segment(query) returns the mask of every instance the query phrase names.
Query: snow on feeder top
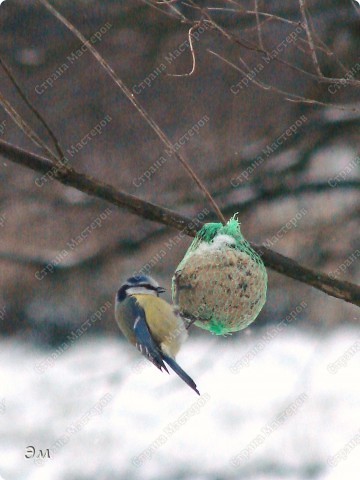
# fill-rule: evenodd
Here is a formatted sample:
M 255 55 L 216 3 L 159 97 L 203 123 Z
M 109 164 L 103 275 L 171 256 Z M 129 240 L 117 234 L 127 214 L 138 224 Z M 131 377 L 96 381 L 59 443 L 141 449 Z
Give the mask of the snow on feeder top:
M 176 270 L 172 282 L 173 302 L 177 305 L 182 316 L 194 322 L 199 327 L 218 335 L 223 335 L 243 329 L 253 322 L 260 312 L 266 300 L 267 282 L 267 273 L 261 257 L 255 252 L 241 234 L 239 223 L 235 214 L 225 226 L 220 223 L 206 223 L 196 236 Z

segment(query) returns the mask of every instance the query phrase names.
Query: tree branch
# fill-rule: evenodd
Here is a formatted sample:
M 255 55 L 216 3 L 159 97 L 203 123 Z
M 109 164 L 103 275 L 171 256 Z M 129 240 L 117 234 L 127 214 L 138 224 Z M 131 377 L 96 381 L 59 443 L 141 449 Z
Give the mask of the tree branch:
M 260 48 L 257 44 L 252 43 L 251 41 L 239 38 L 229 30 L 229 32 L 223 28 L 210 16 L 209 11 L 212 9 L 206 8 L 196 7 L 204 17 L 204 22 L 208 22 L 219 32 L 230 41 L 239 45 L 248 50 L 253 51 L 266 56 L 271 56 L 271 52 L 269 50 Z M 282 64 L 311 78 L 319 83 L 335 84 L 339 83 L 343 85 L 349 85 L 360 88 L 360 80 L 352 78 L 332 78 L 318 75 L 307 71 L 294 64 L 288 62 L 279 56 L 272 57 L 274 61 Z M 297 22 L 289 22 L 297 25 L 301 25 L 301 21 Z M 196 3 L 192 0 L 189 0 L 195 8 Z M 244 12 L 256 14 L 255 10 L 252 12 L 243 10 Z M 188 19 L 186 23 L 193 24 L 194 22 Z M 269 17 L 280 18 L 271 14 L 267 14 L 271 16 Z M 259 12 L 259 15 L 264 13 Z
M 135 196 L 119 191 L 113 187 L 76 171 L 70 167 L 66 170 L 60 170 L 48 159 L 26 151 L 9 143 L 0 140 L 0 153 L 9 160 L 32 169 L 43 174 L 48 174 L 49 177 L 57 180 L 64 185 L 72 187 L 89 195 L 99 198 L 126 209 L 132 213 L 147 219 L 167 225 L 183 231 L 188 234 L 195 236 L 197 229 L 193 226 L 188 226 L 191 220 L 167 209 L 142 200 Z
M 46 130 L 53 142 L 58 154 L 59 159 L 63 159 L 65 156 L 60 144 L 53 131 L 50 127 L 47 122 L 37 109 L 33 105 L 24 91 L 23 87 L 18 82 L 10 68 L 0 56 L 0 64 L 8 77 L 21 98 L 30 110 L 40 122 Z
M 311 32 L 307 18 L 306 13 L 306 5 L 305 0 L 299 0 L 300 10 L 302 15 L 309 44 L 312 58 L 315 69 L 319 77 L 323 77 L 319 64 Z
M 153 118 L 142 105 L 120 77 L 118 76 L 110 65 L 76 27 L 59 12 L 46 0 L 39 0 L 42 5 L 57 19 L 65 26 L 83 43 L 98 62 L 136 109 L 141 116 L 152 129 L 166 147 L 172 151 L 175 157 L 203 193 L 205 197 L 213 208 L 220 221 L 225 225 L 226 221 L 221 211 L 206 187 L 186 160 L 175 148 L 165 133 Z
M 195 236 L 196 230 L 191 220 L 170 210 L 140 199 L 134 196 L 120 191 L 109 185 L 77 172 L 72 167 L 67 170 L 57 170 L 52 174 L 53 178 L 66 186 L 70 186 L 90 195 L 109 202 L 141 217 L 178 229 L 191 236 Z M 280 254 L 264 246 L 250 244 L 262 257 L 266 266 L 282 274 L 311 286 L 327 294 L 358 306 L 360 306 L 360 287 L 352 283 L 330 278 L 328 275 L 302 266 L 295 261 Z M 4 141 L 0 141 L 0 154 L 9 160 L 43 174 L 54 171 L 54 164 L 49 160 L 19 148 Z

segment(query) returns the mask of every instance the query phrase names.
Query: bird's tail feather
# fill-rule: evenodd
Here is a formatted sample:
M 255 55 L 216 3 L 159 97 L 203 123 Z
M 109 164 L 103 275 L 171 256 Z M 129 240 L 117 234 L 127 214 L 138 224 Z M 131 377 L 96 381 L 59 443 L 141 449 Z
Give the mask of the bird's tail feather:
M 200 394 L 195 383 L 187 373 L 178 365 L 174 359 L 165 354 L 163 354 L 163 359 L 180 378 L 191 388 L 199 395 L 201 395 Z

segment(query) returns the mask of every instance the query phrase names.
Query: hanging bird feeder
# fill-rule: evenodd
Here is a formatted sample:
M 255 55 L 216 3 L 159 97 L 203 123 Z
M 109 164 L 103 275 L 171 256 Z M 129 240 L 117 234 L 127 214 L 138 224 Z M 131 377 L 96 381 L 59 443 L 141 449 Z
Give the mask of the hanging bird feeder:
M 249 243 L 241 233 L 239 223 L 235 214 L 226 225 L 219 223 L 208 223 L 199 231 L 176 270 L 173 279 L 172 285 L 173 301 L 178 306 L 181 315 L 197 326 L 218 335 L 226 334 L 244 329 L 256 319 L 266 301 L 267 281 L 267 273 L 261 257 L 253 250 Z

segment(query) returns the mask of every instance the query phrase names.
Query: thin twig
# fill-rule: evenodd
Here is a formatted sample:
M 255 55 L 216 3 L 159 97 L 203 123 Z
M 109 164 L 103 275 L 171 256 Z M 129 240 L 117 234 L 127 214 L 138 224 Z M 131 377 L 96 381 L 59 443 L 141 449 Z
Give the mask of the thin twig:
M 120 191 L 109 185 L 80 173 L 69 167 L 68 171 L 59 171 L 54 178 L 64 185 L 72 187 L 87 194 L 104 200 L 129 211 L 139 216 L 177 229 L 191 236 L 195 236 L 197 230 L 191 220 L 170 210 L 142 200 L 134 196 Z M 334 279 L 323 273 L 301 266 L 297 262 L 274 251 L 264 246 L 251 243 L 251 245 L 262 257 L 266 266 L 284 275 L 304 283 L 324 292 L 328 295 L 338 298 L 355 305 L 360 306 L 360 287 L 349 282 Z M 47 159 L 26 151 L 8 143 L 0 140 L 0 154 L 9 160 L 38 172 L 45 174 L 54 169 L 53 163 Z
M 259 11 L 257 12 L 253 10 L 248 10 L 243 7 L 240 6 L 236 9 L 231 8 L 211 7 L 206 7 L 207 12 L 208 11 L 217 11 L 234 13 L 234 12 L 252 15 L 254 15 L 258 14 L 259 18 L 261 16 L 267 17 L 270 20 L 278 20 L 288 24 L 297 25 L 300 23 L 297 21 L 290 20 L 280 16 Z M 200 7 L 197 8 L 200 9 Z
M 189 73 L 181 74 L 167 74 L 168 76 L 177 77 L 181 77 L 190 76 L 194 73 L 196 66 L 196 59 L 193 45 L 192 36 L 192 29 L 197 28 L 198 24 L 196 24 L 190 28 L 188 33 L 190 52 L 191 50 L 192 62 L 192 67 Z
M 234 34 L 227 32 L 218 25 L 211 20 L 209 20 L 219 32 L 223 34 L 228 40 L 232 41 L 249 50 L 253 51 L 270 56 L 275 62 L 280 63 L 311 78 L 319 83 L 323 83 L 332 84 L 341 83 L 344 85 L 349 85 L 360 88 L 360 81 L 352 78 L 344 79 L 346 78 L 330 78 L 324 76 L 320 77 L 286 61 L 278 56 L 271 57 L 271 52 L 261 49 L 254 44 L 248 41 L 238 39 Z
M 20 96 L 29 108 L 44 127 L 48 133 L 52 140 L 59 156 L 59 159 L 64 158 L 65 156 L 59 143 L 57 138 L 52 130 L 44 118 L 36 108 L 34 107 L 24 91 L 24 90 L 20 85 L 18 81 L 9 67 L 0 56 L 0 64 L 17 91 Z
M 59 164 L 59 168 L 66 168 L 65 164 L 62 163 L 52 151 L 30 126 L 21 116 L 15 109 L 5 98 L 0 91 L 0 103 L 4 109 L 13 120 L 31 141 L 42 150 L 46 154 L 50 157 L 55 164 Z
M 290 25 L 299 26 L 300 22 L 288 19 L 277 15 L 259 11 L 258 9 L 252 10 L 248 10 L 234 2 L 229 2 L 237 4 L 238 8 L 214 7 L 207 7 L 203 9 L 209 12 L 217 12 L 218 11 L 222 12 L 237 13 L 255 15 L 257 20 L 261 15 L 266 18 L 262 21 L 258 22 L 254 27 L 242 28 L 242 33 L 254 31 L 253 30 L 258 29 L 258 25 L 262 26 L 266 22 L 276 20 Z M 315 49 L 323 52 L 328 56 L 334 57 L 345 73 L 348 71 L 340 61 L 334 52 L 330 50 L 315 32 L 312 18 L 309 15 L 309 20 L 312 27 L 312 35 L 316 38 L 320 45 L 314 45 Z M 193 2 L 185 5 L 201 11 L 202 9 Z M 309 42 L 299 36 L 298 41 L 306 43 L 309 47 Z M 306 51 L 294 44 L 294 46 L 304 53 Z M 259 44 L 259 49 L 265 51 L 264 45 L 261 48 Z M 312 74 L 303 70 L 301 72 L 310 75 Z M 288 66 L 296 67 L 290 64 Z
M 178 16 L 173 15 L 170 13 L 165 11 L 156 4 L 149 0 L 142 0 L 143 4 L 144 3 L 155 10 L 156 10 L 167 16 L 172 19 L 178 19 Z
M 264 46 L 262 36 L 262 32 L 260 22 L 259 12 L 258 5 L 258 0 L 254 0 L 255 2 L 255 12 L 257 29 L 259 45 L 260 48 L 264 50 Z
M 349 78 L 331 78 L 323 76 L 319 76 L 309 72 L 283 59 L 279 56 L 271 57 L 271 52 L 265 49 L 262 49 L 257 45 L 247 40 L 241 40 L 232 33 L 225 30 L 215 21 L 212 18 L 208 13 L 208 9 L 203 9 L 197 6 L 196 7 L 207 19 L 203 19 L 203 22 L 208 22 L 218 31 L 230 41 L 234 42 L 247 49 L 268 56 L 278 63 L 282 64 L 311 78 L 319 83 L 335 84 L 340 83 L 343 85 L 349 85 L 360 88 L 360 80 Z M 302 25 L 301 22 L 290 22 L 298 25 Z M 193 0 L 189 0 L 195 5 Z
M 319 77 L 323 77 L 323 75 L 321 71 L 317 57 L 316 51 L 314 45 L 310 28 L 308 22 L 306 14 L 306 5 L 305 0 L 299 0 L 300 10 L 303 18 L 303 22 L 305 27 L 305 29 L 309 43 L 310 50 L 313 61 L 314 66 L 316 71 L 319 76 Z
M 175 1 L 166 2 L 166 6 L 168 6 L 170 10 L 180 17 L 182 22 L 186 22 L 187 20 L 186 18 L 180 10 L 175 6 L 176 1 L 174 0 Z
M 63 16 L 46 0 L 39 0 L 44 6 L 48 10 L 80 40 L 88 49 L 116 84 L 122 91 L 144 119 L 157 135 L 167 148 L 169 148 L 192 179 L 203 193 L 213 208 L 216 214 L 224 225 L 226 221 L 218 206 L 208 190 L 194 171 L 186 161 L 175 149 L 173 145 L 163 131 L 155 121 L 142 106 L 131 91 L 121 79 L 117 75 L 112 68 L 86 38 L 82 35 L 78 29 Z
M 223 57 L 219 54 L 207 48 L 207 51 L 241 73 L 246 77 L 254 84 L 260 88 L 264 90 L 271 91 L 284 96 L 285 100 L 297 103 L 314 104 L 329 107 L 333 107 L 340 110 L 357 112 L 359 110 L 356 108 L 349 108 L 344 106 L 340 106 L 336 104 L 327 103 L 297 95 L 267 84 L 259 80 L 255 80 L 254 78 L 232 62 L 227 59 Z M 243 65 L 247 68 L 248 72 L 252 71 L 245 61 L 240 57 L 239 58 Z
M 155 0 L 155 2 L 154 3 L 162 5 L 168 5 L 174 3 L 175 3 L 179 0 Z
M 258 29 L 258 25 L 255 25 L 255 26 L 243 28 L 241 29 L 242 33 L 246 33 L 250 32 L 250 33 Z M 265 19 L 260 21 L 259 25 L 262 26 L 271 21 L 271 18 L 267 18 Z
M 331 50 L 320 37 L 316 32 L 316 31 L 312 17 L 309 14 L 309 20 L 311 25 L 312 31 L 313 36 L 321 46 L 317 45 L 316 48 L 317 49 L 323 52 L 329 57 L 333 57 L 338 64 L 342 70 L 345 75 L 350 69 L 350 68 L 345 66 L 340 60 L 334 51 Z

